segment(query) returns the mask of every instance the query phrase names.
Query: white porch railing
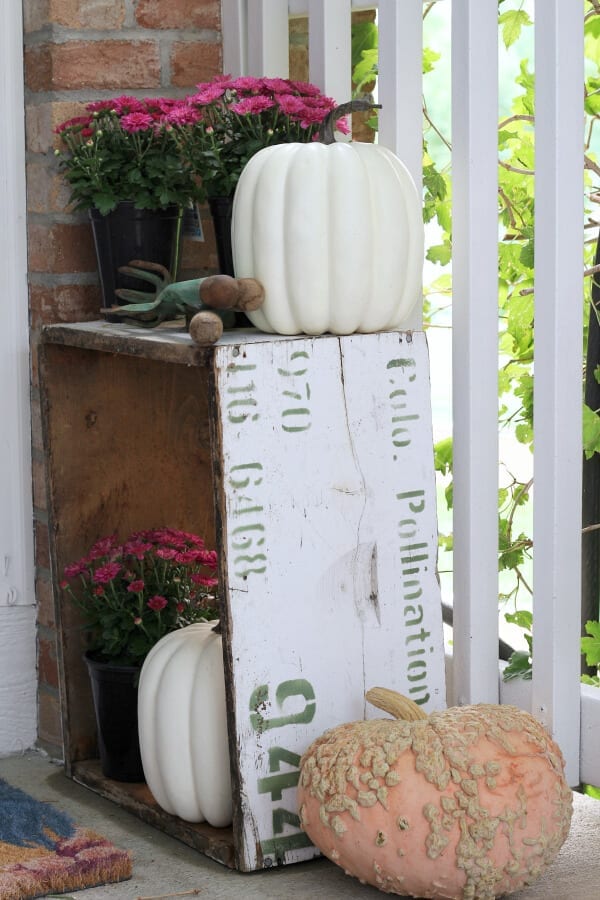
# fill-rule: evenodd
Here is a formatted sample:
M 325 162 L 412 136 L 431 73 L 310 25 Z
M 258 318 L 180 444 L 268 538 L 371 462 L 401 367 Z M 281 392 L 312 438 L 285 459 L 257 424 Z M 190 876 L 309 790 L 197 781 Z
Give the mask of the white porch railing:
M 536 0 L 535 48 L 536 68 L 536 258 L 534 580 L 535 655 L 529 707 L 557 739 L 566 757 L 568 781 L 600 784 L 600 754 L 593 752 L 600 725 L 600 693 L 579 684 L 581 509 L 581 372 L 583 212 L 583 20 L 581 0 Z M 497 517 L 498 453 L 497 155 L 498 85 L 497 68 L 498 0 L 456 0 L 452 3 L 453 339 L 454 504 L 454 648 L 453 681 L 456 702 L 498 702 Z M 378 3 L 328 0 L 223 0 L 224 71 L 236 74 L 288 76 L 288 16 L 309 16 L 309 78 L 341 102 L 350 97 L 350 19 L 352 9 L 377 7 L 380 36 L 378 90 L 381 110 L 379 140 L 403 158 L 418 184 L 421 180 L 422 130 L 422 0 L 382 0 Z

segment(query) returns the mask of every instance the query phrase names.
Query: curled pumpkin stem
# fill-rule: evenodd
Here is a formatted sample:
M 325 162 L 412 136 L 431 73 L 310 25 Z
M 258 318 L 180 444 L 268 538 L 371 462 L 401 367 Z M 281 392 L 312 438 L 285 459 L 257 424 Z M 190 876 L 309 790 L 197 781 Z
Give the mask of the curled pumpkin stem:
M 406 721 L 415 721 L 427 719 L 428 715 L 414 701 L 395 691 L 386 688 L 376 687 L 368 690 L 365 695 L 366 700 L 376 707 L 398 719 Z
M 326 144 L 330 144 L 335 143 L 335 128 L 337 120 L 354 112 L 367 111 L 370 109 L 380 109 L 382 104 L 376 104 L 364 99 L 357 99 L 341 104 L 330 111 L 323 121 L 320 133 L 319 142 Z

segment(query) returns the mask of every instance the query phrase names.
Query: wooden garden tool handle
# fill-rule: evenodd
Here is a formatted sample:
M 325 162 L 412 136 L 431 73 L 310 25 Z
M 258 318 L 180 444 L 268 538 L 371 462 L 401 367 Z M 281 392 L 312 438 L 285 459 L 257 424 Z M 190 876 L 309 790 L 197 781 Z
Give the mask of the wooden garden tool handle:
M 264 301 L 264 289 L 260 283 L 254 279 L 248 278 L 235 279 L 227 275 L 220 274 L 205 278 L 200 282 L 199 293 L 201 301 L 207 306 L 216 309 L 232 309 L 243 312 L 253 311 L 259 308 Z

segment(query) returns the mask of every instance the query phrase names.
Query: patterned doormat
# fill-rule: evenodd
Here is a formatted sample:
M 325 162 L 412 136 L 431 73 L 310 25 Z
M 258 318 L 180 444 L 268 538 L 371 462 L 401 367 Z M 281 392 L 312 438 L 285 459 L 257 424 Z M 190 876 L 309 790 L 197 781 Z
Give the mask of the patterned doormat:
M 0 778 L 0 899 L 5 900 L 22 900 L 91 887 L 104 883 L 121 881 L 131 877 L 131 858 L 129 853 L 119 849 L 99 834 L 75 824 L 70 817 L 47 802 L 38 801 Z

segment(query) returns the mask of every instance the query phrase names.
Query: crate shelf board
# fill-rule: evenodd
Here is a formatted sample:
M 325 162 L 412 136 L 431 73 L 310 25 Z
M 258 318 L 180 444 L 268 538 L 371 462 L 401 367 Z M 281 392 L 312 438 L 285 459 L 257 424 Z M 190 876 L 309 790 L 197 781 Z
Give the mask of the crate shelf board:
M 149 329 L 127 323 L 111 323 L 101 320 L 60 325 L 48 325 L 43 328 L 41 341 L 45 344 L 56 344 L 109 353 L 115 353 L 183 365 L 206 366 L 212 358 L 216 347 L 249 343 L 262 343 L 272 341 L 274 337 L 252 328 L 237 328 L 226 331 L 216 344 L 203 348 L 194 343 L 187 331 L 183 319 L 177 319 Z M 303 339 L 303 335 L 277 336 L 277 341 L 293 341 Z
M 102 773 L 99 760 L 95 759 L 87 759 L 75 763 L 72 768 L 72 779 L 89 788 L 106 799 L 110 800 L 147 823 L 166 833 L 229 868 L 235 868 L 234 838 L 232 828 L 215 828 L 206 823 L 191 823 L 165 812 L 157 803 L 147 785 L 143 783 L 129 783 L 116 781 L 105 777 Z

